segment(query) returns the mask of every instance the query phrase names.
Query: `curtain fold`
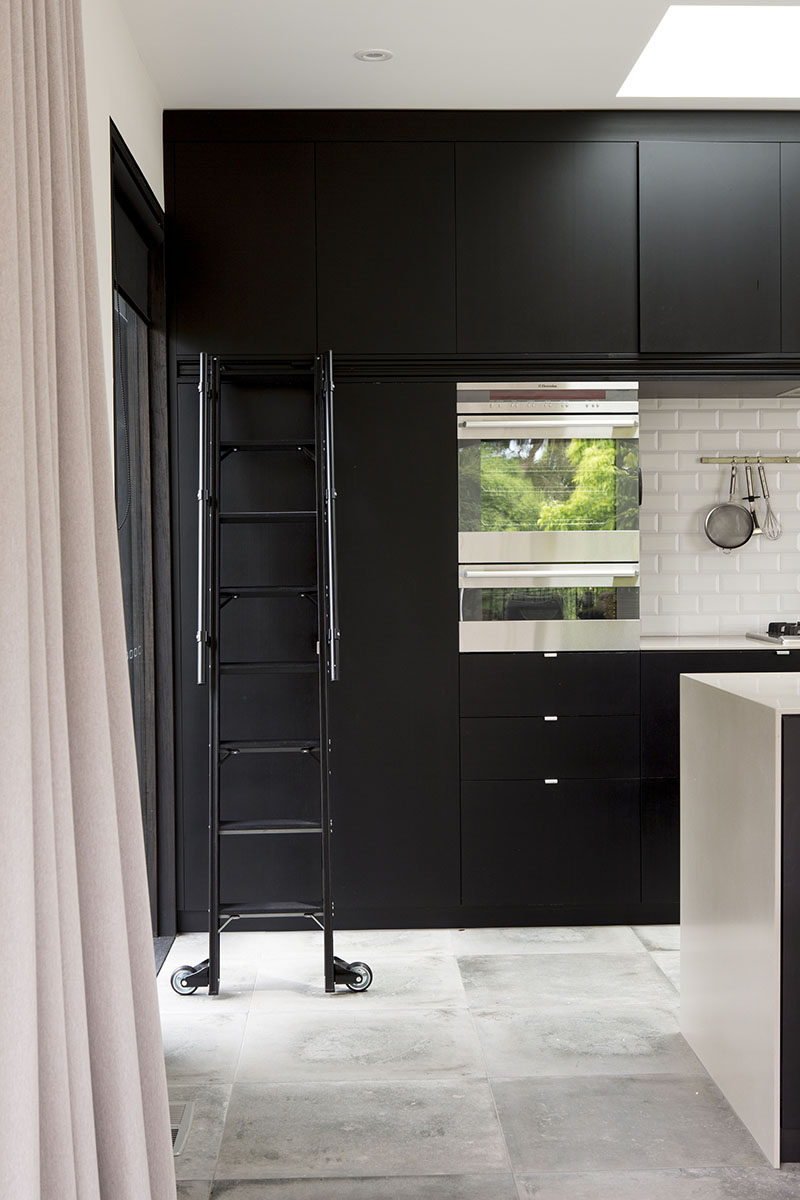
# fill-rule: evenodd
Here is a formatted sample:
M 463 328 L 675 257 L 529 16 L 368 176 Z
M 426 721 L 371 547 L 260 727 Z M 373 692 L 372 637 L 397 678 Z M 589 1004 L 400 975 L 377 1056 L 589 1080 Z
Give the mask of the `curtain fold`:
M 0 664 L 3 704 L 0 726 L 0 915 L 2 922 L 3 1019 L 0 1052 L 0 1164 L 3 1192 L 19 1200 L 175 1200 L 175 1187 L 164 1064 L 160 1037 L 122 609 L 91 199 L 80 11 L 77 0 L 3 0 L 0 16 L 0 345 L 3 384 L 0 432 L 0 521 L 3 531 L 0 588 Z

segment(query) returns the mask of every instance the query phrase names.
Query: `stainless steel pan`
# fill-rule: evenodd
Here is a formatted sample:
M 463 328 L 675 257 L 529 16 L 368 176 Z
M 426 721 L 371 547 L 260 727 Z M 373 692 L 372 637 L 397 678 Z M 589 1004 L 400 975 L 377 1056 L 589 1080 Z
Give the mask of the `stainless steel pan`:
M 729 499 L 711 509 L 706 516 L 704 524 L 706 535 L 712 543 L 728 552 L 745 544 L 755 532 L 755 523 L 752 513 L 742 504 L 735 499 L 737 472 L 737 464 L 732 462 Z

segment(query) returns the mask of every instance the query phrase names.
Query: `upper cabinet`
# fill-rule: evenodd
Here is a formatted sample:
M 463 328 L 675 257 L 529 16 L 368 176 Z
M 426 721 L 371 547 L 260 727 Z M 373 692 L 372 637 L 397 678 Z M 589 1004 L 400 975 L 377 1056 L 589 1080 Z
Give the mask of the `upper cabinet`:
M 344 353 L 441 353 L 455 350 L 455 233 L 453 145 L 445 142 L 335 142 L 318 144 L 316 169 L 319 345 Z
M 782 307 L 782 351 L 787 352 L 800 352 L 800 143 L 784 143 L 781 148 L 781 239 L 782 261 L 781 291 Z
M 633 142 L 469 142 L 456 145 L 457 279 L 458 350 L 463 352 L 562 353 L 635 353 L 638 348 L 637 280 L 637 148 Z
M 316 342 L 315 276 L 314 144 L 298 142 L 177 142 L 174 147 L 172 232 L 168 284 L 172 289 L 172 306 L 177 352 L 187 354 L 203 350 L 218 353 L 313 353 Z
M 640 147 L 640 253 L 641 351 L 659 353 L 767 353 L 781 350 L 781 249 L 780 148 L 776 142 L 641 142 Z

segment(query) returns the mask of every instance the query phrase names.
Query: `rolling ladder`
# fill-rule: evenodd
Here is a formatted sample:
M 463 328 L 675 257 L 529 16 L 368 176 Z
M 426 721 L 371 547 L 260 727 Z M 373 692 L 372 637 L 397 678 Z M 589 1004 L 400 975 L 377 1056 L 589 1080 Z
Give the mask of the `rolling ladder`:
M 220 979 L 220 935 L 231 923 L 245 919 L 308 919 L 322 931 L 325 991 L 334 993 L 337 983 L 361 992 L 373 981 L 369 966 L 334 956 L 331 882 L 330 741 L 328 730 L 328 689 L 339 677 L 339 635 L 337 626 L 332 354 L 311 361 L 278 363 L 206 354 L 200 356 L 198 423 L 198 579 L 197 682 L 208 695 L 209 857 L 209 954 L 199 965 L 179 967 L 170 977 L 173 989 L 184 996 L 206 986 L 210 995 L 218 995 Z

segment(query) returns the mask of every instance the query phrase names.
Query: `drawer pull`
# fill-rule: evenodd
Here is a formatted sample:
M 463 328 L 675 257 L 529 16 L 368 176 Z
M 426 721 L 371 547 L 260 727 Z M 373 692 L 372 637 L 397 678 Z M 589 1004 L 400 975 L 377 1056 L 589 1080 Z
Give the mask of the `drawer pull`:
M 778 655 L 789 655 L 790 651 L 786 649 L 780 650 L 781 649 L 774 651 Z
M 544 652 L 543 655 L 544 658 L 558 658 L 558 652 Z
M 544 715 L 544 721 L 549 722 L 554 722 L 559 720 L 558 715 Z
M 552 785 L 558 784 L 558 778 L 546 778 L 544 781 L 545 784 Z

